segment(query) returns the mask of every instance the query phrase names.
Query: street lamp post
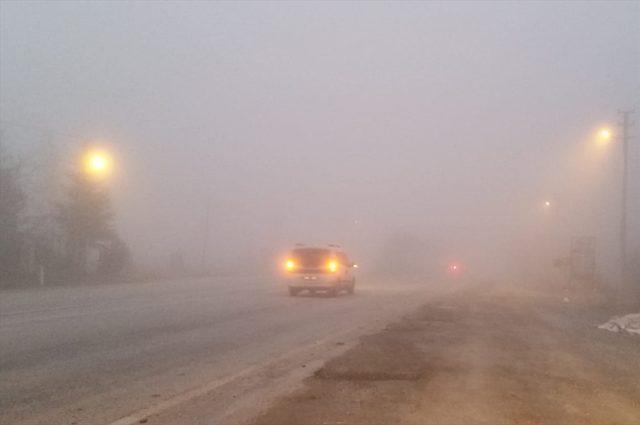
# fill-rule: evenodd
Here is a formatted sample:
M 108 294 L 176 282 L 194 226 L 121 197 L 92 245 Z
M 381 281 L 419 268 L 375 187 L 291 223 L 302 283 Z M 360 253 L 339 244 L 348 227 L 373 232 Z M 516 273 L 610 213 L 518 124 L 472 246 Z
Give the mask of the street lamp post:
M 622 118 L 620 125 L 621 129 L 620 133 L 620 137 L 622 152 L 622 161 L 621 204 L 619 234 L 620 258 L 620 262 L 622 278 L 625 282 L 628 277 L 627 232 L 627 214 L 628 192 L 628 172 L 629 140 L 630 138 L 629 129 L 631 125 L 630 116 L 634 111 L 628 110 L 626 111 L 618 111 Z M 611 140 L 613 134 L 609 128 L 602 128 L 597 134 L 599 142 L 605 143 Z
M 82 152 L 77 165 L 79 169 L 78 179 L 77 183 L 86 196 L 75 197 L 75 208 L 79 208 L 82 211 L 89 212 L 97 217 L 101 216 L 100 212 L 107 208 L 102 202 L 96 202 L 98 193 L 105 189 L 103 186 L 112 170 L 113 166 L 113 161 L 112 156 L 108 150 L 95 146 L 85 146 Z M 79 235 L 72 236 L 73 242 L 72 255 L 71 253 L 72 262 L 77 271 L 83 274 L 87 273 L 87 256 L 90 243 L 96 246 L 99 238 L 88 230 L 84 229 L 79 231 Z M 104 221 L 99 218 L 94 219 L 98 221 L 91 221 L 91 226 L 104 226 Z
M 622 116 L 622 120 L 620 124 L 622 129 L 621 133 L 622 149 L 623 157 L 621 206 L 620 239 L 621 260 L 623 279 L 627 280 L 628 276 L 627 241 L 627 214 L 628 180 L 628 148 L 630 136 L 629 132 L 629 128 L 631 125 L 630 116 L 634 111 L 627 110 L 618 112 Z

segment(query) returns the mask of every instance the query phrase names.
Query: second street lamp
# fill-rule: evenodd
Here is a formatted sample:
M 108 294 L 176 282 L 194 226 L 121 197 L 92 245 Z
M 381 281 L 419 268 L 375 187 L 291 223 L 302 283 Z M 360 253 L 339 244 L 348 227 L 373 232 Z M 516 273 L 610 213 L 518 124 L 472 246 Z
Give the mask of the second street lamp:
M 613 137 L 613 133 L 611 129 L 608 127 L 602 127 L 596 132 L 595 137 L 595 142 L 599 145 L 603 146 L 607 146 L 611 141 Z
M 598 133 L 599 138 L 606 141 L 611 139 L 612 133 L 610 129 L 608 128 L 602 128 Z

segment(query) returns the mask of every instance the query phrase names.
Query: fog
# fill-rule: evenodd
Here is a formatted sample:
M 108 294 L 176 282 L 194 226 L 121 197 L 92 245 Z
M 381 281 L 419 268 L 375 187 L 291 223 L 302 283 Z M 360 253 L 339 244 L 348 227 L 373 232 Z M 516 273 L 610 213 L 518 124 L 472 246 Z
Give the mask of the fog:
M 138 264 L 157 268 L 178 252 L 194 267 L 224 270 L 251 270 L 272 265 L 278 253 L 297 243 L 342 245 L 367 270 L 383 270 L 399 258 L 417 258 L 406 267 L 459 260 L 479 275 L 496 277 L 512 271 L 544 274 L 555 258 L 566 254 L 571 236 L 591 235 L 597 237 L 598 267 L 607 278 L 615 280 L 619 249 L 621 152 L 614 142 L 607 148 L 595 146 L 593 136 L 602 125 L 617 126 L 617 109 L 640 109 L 640 4 L 636 2 L 488 2 L 406 3 L 2 2 L 0 12 L 0 114 L 4 144 L 14 155 L 46 163 L 56 171 L 68 166 L 84 143 L 100 143 L 114 153 L 114 170 L 107 181 L 114 199 L 118 228 Z M 629 249 L 636 262 L 640 251 L 639 139 L 630 140 Z

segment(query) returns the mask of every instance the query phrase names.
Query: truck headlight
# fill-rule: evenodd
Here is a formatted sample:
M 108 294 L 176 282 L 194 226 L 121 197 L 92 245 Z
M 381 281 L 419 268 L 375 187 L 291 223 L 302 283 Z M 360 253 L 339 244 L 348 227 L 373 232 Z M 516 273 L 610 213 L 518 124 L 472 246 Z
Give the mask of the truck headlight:
M 296 265 L 295 261 L 291 260 L 287 260 L 284 265 L 285 266 L 285 270 L 289 271 L 293 271 L 296 267 Z
M 338 269 L 338 264 L 337 262 L 332 260 L 333 261 L 329 261 L 327 265 L 327 269 L 331 272 L 336 272 Z

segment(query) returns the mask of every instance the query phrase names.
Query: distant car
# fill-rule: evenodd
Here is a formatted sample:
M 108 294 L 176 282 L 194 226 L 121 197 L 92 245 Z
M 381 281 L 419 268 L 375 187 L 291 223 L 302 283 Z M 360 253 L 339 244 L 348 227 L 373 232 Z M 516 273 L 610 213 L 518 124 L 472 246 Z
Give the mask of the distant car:
M 343 290 L 350 294 L 354 294 L 356 281 L 354 270 L 358 266 L 349 260 L 346 254 L 337 247 L 332 246 L 328 248 L 318 247 L 302 247 L 293 249 L 289 252 L 283 265 L 284 271 L 284 278 L 291 296 L 296 296 L 299 292 L 307 290 L 313 293 L 319 291 L 326 292 L 333 297 Z

